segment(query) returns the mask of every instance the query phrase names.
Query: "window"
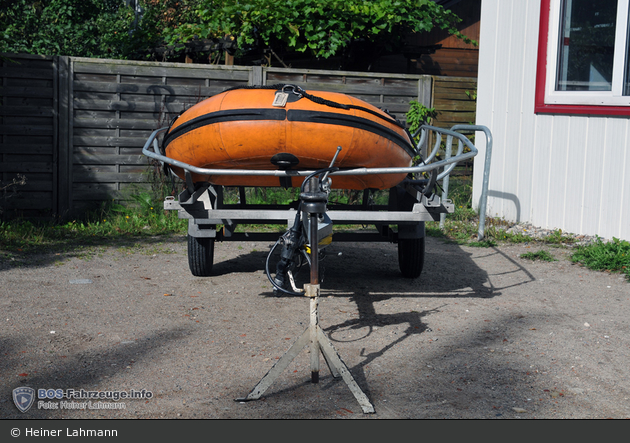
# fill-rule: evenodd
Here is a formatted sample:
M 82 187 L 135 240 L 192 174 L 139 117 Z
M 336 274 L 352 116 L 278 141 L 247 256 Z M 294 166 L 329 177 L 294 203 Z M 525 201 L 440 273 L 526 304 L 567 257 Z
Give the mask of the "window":
M 541 0 L 541 11 L 536 94 L 536 112 L 585 114 L 630 115 L 630 23 L 629 0 Z

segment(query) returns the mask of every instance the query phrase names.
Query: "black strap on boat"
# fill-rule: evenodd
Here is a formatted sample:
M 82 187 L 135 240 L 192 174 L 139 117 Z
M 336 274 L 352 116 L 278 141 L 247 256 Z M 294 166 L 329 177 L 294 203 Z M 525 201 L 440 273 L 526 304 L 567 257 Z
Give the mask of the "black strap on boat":
M 400 127 L 404 129 L 404 125 L 390 114 L 387 110 L 381 109 L 381 111 L 385 112 L 389 118 L 386 118 L 381 114 L 371 109 L 356 105 L 341 104 L 330 100 L 324 99 L 320 97 L 309 94 L 298 86 L 296 86 L 298 92 L 302 94 L 306 98 L 314 102 L 315 103 L 335 108 L 344 109 L 344 110 L 353 109 L 359 110 L 368 113 L 395 124 Z
M 373 110 L 362 106 L 343 104 L 307 93 L 304 89 L 297 85 L 285 84 L 276 84 L 272 85 L 235 86 L 222 92 L 225 92 L 240 89 L 272 89 L 284 91 L 288 89 L 291 89 L 293 93 L 308 99 L 315 103 L 339 109 L 347 110 L 352 109 L 360 110 L 367 113 L 371 114 L 396 125 L 406 130 L 405 126 L 393 116 L 386 109 L 381 109 L 381 111 L 385 112 L 388 118 Z
M 239 86 L 227 89 L 225 92 L 237 89 L 272 89 L 284 91 L 288 89 L 291 89 L 293 93 L 308 99 L 315 103 L 335 108 L 347 110 L 350 109 L 356 109 L 370 114 L 380 118 L 390 123 L 394 123 L 405 131 L 409 138 L 409 140 L 413 140 L 413 136 L 407 127 L 403 124 L 385 109 L 379 108 L 382 111 L 390 118 L 387 118 L 380 113 L 366 107 L 355 105 L 342 104 L 307 93 L 304 89 L 297 85 L 287 84 L 275 84 L 273 85 L 265 85 Z M 416 148 L 412 143 L 414 153 L 417 155 Z

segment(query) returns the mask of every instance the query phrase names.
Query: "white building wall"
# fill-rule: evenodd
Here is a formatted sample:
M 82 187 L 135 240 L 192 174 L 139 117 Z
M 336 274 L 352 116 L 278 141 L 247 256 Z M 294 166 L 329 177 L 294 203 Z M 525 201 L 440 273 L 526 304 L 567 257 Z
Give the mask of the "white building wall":
M 609 239 L 614 237 L 630 240 L 630 117 L 599 117 L 534 114 L 540 0 L 482 0 L 477 109 L 477 124 L 487 126 L 493 134 L 493 144 L 488 197 L 487 216 L 518 222 L 529 222 L 536 226 L 579 234 L 596 235 Z M 485 148 L 485 138 L 481 132 L 476 139 L 481 153 L 475 158 L 473 200 L 477 205 L 481 195 Z

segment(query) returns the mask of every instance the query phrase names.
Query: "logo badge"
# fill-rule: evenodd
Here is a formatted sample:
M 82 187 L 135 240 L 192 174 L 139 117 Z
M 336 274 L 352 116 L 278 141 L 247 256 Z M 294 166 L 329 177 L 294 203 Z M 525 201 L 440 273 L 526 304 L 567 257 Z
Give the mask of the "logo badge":
M 28 411 L 32 405 L 35 399 L 35 389 L 28 387 L 18 387 L 13 390 L 13 400 L 17 408 L 23 413 Z

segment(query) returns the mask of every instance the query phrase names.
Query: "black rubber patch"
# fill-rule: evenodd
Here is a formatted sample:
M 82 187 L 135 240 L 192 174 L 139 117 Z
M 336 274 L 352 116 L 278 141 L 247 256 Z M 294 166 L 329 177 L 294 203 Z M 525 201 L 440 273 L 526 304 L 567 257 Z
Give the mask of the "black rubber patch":
M 294 154 L 289 153 L 281 152 L 283 153 L 278 153 L 271 157 L 271 163 L 279 168 L 279 169 L 286 170 L 299 164 L 299 159 Z

